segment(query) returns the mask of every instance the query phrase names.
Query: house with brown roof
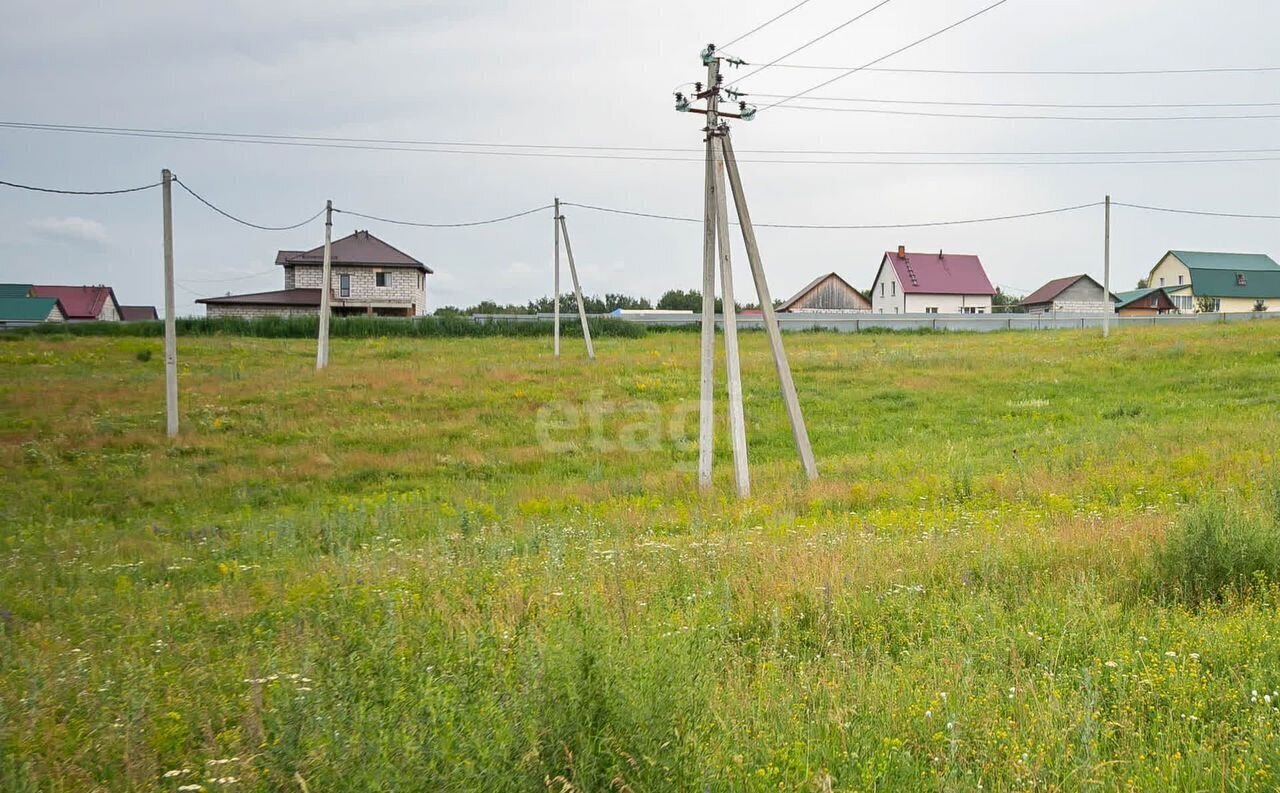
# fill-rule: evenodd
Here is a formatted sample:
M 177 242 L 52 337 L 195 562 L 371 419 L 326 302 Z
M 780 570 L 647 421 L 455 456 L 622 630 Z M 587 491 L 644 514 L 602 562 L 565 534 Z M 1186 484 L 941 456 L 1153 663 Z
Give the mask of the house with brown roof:
M 870 312 L 872 307 L 870 301 L 837 273 L 833 272 L 815 279 L 776 309 L 780 313 L 823 312 Z
M 1023 299 L 1020 305 L 1030 314 L 1041 314 L 1062 312 L 1073 313 L 1103 314 L 1115 311 L 1116 298 L 1114 294 L 1108 296 L 1103 286 L 1087 274 L 1082 274 L 1055 279 L 1050 281 Z
M 32 297 L 54 298 L 59 301 L 68 321 L 73 322 L 98 321 L 121 321 L 120 306 L 112 288 L 104 285 L 85 286 L 32 285 L 30 293 Z
M 331 243 L 330 307 L 334 315 L 367 315 L 409 317 L 426 314 L 426 276 L 434 272 L 424 264 L 366 231 L 359 231 Z M 205 305 L 209 317 L 235 316 L 247 318 L 319 314 L 323 286 L 323 246 L 306 251 L 280 250 L 275 263 L 283 268 L 284 290 L 206 298 L 195 301 Z
M 992 312 L 992 300 L 996 292 L 977 256 L 945 253 L 909 253 L 902 245 L 897 251 L 885 252 L 872 287 L 872 311 L 883 314 L 987 314 Z
M 159 319 L 157 310 L 155 306 L 121 306 L 120 308 L 122 321 L 128 322 L 143 321 L 154 321 Z

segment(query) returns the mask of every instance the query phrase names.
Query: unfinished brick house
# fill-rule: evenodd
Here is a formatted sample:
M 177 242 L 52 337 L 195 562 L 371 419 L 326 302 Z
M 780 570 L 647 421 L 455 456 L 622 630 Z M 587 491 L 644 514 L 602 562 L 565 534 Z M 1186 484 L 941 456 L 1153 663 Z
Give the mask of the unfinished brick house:
M 426 315 L 426 276 L 434 272 L 426 265 L 365 231 L 357 231 L 331 243 L 330 305 L 333 315 L 358 315 L 412 317 Z M 284 290 L 206 298 L 195 301 L 205 305 L 209 317 L 243 317 L 313 315 L 319 312 L 323 274 L 323 246 L 307 251 L 280 250 L 275 263 L 284 268 Z

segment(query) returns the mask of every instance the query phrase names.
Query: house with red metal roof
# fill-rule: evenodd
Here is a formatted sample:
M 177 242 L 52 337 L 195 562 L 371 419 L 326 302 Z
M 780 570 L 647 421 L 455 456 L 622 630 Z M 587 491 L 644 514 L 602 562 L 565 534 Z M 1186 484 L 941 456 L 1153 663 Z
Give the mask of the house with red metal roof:
M 977 256 L 945 253 L 910 253 L 901 245 L 898 250 L 885 253 L 872 287 L 872 311 L 879 314 L 987 314 L 992 312 L 992 299 L 996 292 Z
M 426 312 L 426 276 L 434 272 L 423 263 L 365 231 L 358 231 L 331 243 L 330 307 L 333 315 L 423 316 Z M 270 316 L 314 315 L 319 313 L 323 287 L 323 245 L 308 251 L 282 250 L 277 253 L 276 264 L 284 268 L 284 290 L 205 298 L 195 301 L 205 305 L 208 316 L 254 318 Z
M 1099 314 L 1115 311 L 1116 296 L 1112 294 L 1107 298 L 1104 286 L 1086 274 L 1053 279 L 1023 299 L 1020 305 L 1029 313 L 1034 314 L 1057 313 L 1057 312 Z
M 121 317 L 120 306 L 112 288 L 104 285 L 86 286 L 35 285 L 31 287 L 31 297 L 55 298 L 59 301 L 68 321 L 74 322 L 95 321 L 120 321 Z

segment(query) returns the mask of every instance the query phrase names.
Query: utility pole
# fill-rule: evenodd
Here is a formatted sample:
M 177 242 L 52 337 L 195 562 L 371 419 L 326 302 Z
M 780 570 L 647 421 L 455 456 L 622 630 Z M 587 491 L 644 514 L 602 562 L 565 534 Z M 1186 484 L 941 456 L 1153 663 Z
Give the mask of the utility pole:
M 553 322 L 554 328 L 553 332 L 554 340 L 553 344 L 555 357 L 559 359 L 560 353 L 560 225 L 561 218 L 560 199 L 556 197 L 554 203 L 554 212 L 553 223 L 555 236 L 554 259 L 554 318 Z
M 1109 194 L 1105 198 L 1104 263 L 1104 301 L 1106 305 L 1103 321 L 1103 337 L 1108 339 L 1110 331 L 1110 321 L 1113 308 L 1111 301 L 1110 282 L 1110 250 L 1111 228 L 1111 198 Z
M 739 101 L 739 114 L 719 111 L 722 78 L 720 72 L 721 60 L 737 66 L 740 62 L 719 57 L 713 44 L 701 53 L 709 74 L 706 89 L 699 83 L 692 98 L 707 100 L 706 109 L 695 109 L 681 92 L 676 94 L 676 110 L 707 115 L 704 197 L 703 300 L 701 359 L 699 450 L 699 486 L 705 490 L 710 486 L 714 440 L 714 300 L 717 242 L 723 293 L 731 439 L 734 456 L 736 489 L 740 496 L 748 496 L 750 487 L 730 251 L 725 173 L 726 167 L 758 295 L 795 440 L 807 478 L 817 479 L 817 471 L 776 319 L 730 140 L 729 130 L 721 118 L 751 119 L 756 111 Z
M 566 224 L 565 219 L 562 214 L 559 219 L 560 232 L 564 239 L 565 249 L 575 294 L 577 307 L 583 333 L 588 358 L 593 361 L 595 356 L 585 307 Z
M 327 200 L 326 208 L 325 233 L 323 251 L 322 280 L 321 299 L 319 313 L 319 326 L 316 365 L 317 370 L 321 370 L 327 367 L 329 358 L 329 336 L 331 305 L 331 246 L 332 224 L 332 200 Z
M 817 468 L 784 346 L 762 263 L 730 137 L 727 133 L 719 140 L 723 148 L 731 187 L 758 297 L 794 439 L 806 477 L 811 481 L 818 479 Z
M 698 473 L 699 488 L 705 492 L 711 488 L 714 448 L 714 415 L 715 269 L 718 205 L 715 193 L 716 145 L 713 130 L 717 122 L 718 91 L 710 90 L 719 83 L 719 58 L 704 56 L 708 70 L 706 146 L 706 156 L 704 186 L 704 224 L 701 337 L 700 356 L 699 464 Z
M 172 438 L 177 436 L 179 429 L 178 404 L 176 327 L 175 306 L 172 204 L 172 174 L 167 168 L 162 170 L 163 257 L 165 313 L 164 325 L 165 339 L 164 345 L 165 365 L 166 421 L 167 437 Z

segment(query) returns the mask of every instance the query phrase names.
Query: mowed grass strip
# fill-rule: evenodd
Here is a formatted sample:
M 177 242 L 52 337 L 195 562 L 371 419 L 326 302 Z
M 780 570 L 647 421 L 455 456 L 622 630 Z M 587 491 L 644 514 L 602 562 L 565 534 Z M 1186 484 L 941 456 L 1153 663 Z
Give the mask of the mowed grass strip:
M 316 374 L 312 342 L 208 335 L 181 339 L 181 438 L 163 438 L 163 362 L 158 338 L 0 337 L 0 790 L 408 790 L 1273 790 L 1280 747 L 1280 593 L 1265 563 L 1275 533 L 1280 331 L 1259 323 L 1122 330 L 1107 341 L 1090 332 L 911 335 L 788 334 L 786 341 L 823 479 L 809 486 L 800 474 L 763 334 L 741 338 L 754 496 L 732 499 L 722 401 L 715 494 L 696 492 L 697 334 L 599 339 L 594 365 L 571 338 L 558 362 L 543 338 L 335 339 L 330 370 Z M 1196 559 L 1197 542 L 1213 547 L 1213 565 Z

